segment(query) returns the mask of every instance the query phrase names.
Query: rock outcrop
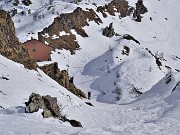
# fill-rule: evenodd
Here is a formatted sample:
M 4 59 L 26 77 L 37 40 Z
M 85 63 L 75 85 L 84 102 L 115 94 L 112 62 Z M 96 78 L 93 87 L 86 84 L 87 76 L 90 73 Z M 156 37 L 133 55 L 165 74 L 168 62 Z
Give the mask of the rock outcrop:
M 64 87 L 68 90 L 74 94 L 79 97 L 86 98 L 86 97 L 85 93 L 84 93 L 74 85 L 72 77 L 71 78 L 66 70 L 64 70 L 60 71 L 58 67 L 58 65 L 56 62 L 54 63 L 40 67 L 41 69 L 42 70 L 50 77 L 60 84 L 60 85 Z
M 141 14 L 143 14 L 149 11 L 147 9 L 143 4 L 143 0 L 138 0 L 138 2 L 136 4 L 136 8 L 133 14 L 133 16 L 137 22 L 141 22 L 142 17 Z
M 62 115 L 60 106 L 58 105 L 57 98 L 55 97 L 51 97 L 50 95 L 42 96 L 38 94 L 34 93 L 32 93 L 29 97 L 29 98 L 28 102 L 25 102 L 26 107 L 25 112 L 28 113 L 33 113 L 39 111 L 39 109 L 42 109 L 43 110 L 42 114 L 43 118 L 47 118 L 51 117 L 58 118 L 58 119 L 64 121 L 62 122 L 66 122 L 66 121 L 70 123 L 72 125 L 70 126 L 77 127 L 82 127 L 82 125 L 79 121 L 71 119 L 72 120 L 68 119 L 65 115 Z M 0 108 L 4 108 L 2 107 L 0 106 Z
M 107 27 L 103 29 L 103 33 L 102 34 L 107 37 L 113 37 L 115 34 L 113 26 L 113 23 L 110 23 L 108 28 L 108 26 L 105 26 Z
M 104 17 L 106 18 L 107 17 L 107 13 L 108 13 L 113 16 L 115 16 L 115 13 L 120 13 L 120 17 L 126 17 L 126 16 L 131 14 L 132 10 L 132 8 L 130 8 L 127 1 L 125 0 L 112 0 L 110 3 L 104 6 L 100 6 L 97 8 L 97 12 L 101 12 L 103 16 Z
M 94 21 L 98 24 L 102 23 L 101 19 L 98 16 L 92 9 L 88 9 L 85 11 L 79 7 L 76 9 L 71 13 L 62 14 L 58 17 L 54 19 L 54 21 L 51 25 L 46 28 L 43 29 L 43 31 L 38 33 L 38 38 L 40 41 L 45 43 L 45 41 L 52 47 L 54 48 L 63 49 L 69 50 L 72 54 L 75 53 L 75 49 L 76 50 L 80 47 L 77 41 L 76 42 L 76 37 L 71 31 L 71 30 L 75 30 L 77 33 L 83 37 L 88 37 L 88 35 L 83 28 L 85 26 L 89 26 L 88 21 Z M 61 35 L 60 32 L 65 32 L 66 34 Z M 55 34 L 56 38 L 52 38 Z M 45 35 L 49 34 L 48 35 L 48 36 Z
M 29 98 L 28 102 L 24 103 L 26 104 L 26 112 L 29 113 L 37 112 L 39 109 L 43 109 L 43 113 L 42 114 L 44 118 L 54 117 L 61 118 L 61 111 L 59 105 L 58 107 L 57 98 L 55 97 L 51 97 L 50 95 L 44 96 L 42 96 L 38 94 L 32 93 Z
M 6 11 L 2 10 L 0 10 L 0 54 L 16 62 L 23 64 L 26 67 L 24 68 L 32 69 L 36 69 L 37 65 L 36 65 L 35 61 L 33 61 L 30 57 L 28 53 L 21 43 L 19 41 L 15 34 L 15 30 L 13 21 L 12 21 L 11 17 Z
M 126 34 L 122 37 L 124 38 L 122 39 L 131 40 L 139 44 L 141 43 L 132 36 L 128 34 Z

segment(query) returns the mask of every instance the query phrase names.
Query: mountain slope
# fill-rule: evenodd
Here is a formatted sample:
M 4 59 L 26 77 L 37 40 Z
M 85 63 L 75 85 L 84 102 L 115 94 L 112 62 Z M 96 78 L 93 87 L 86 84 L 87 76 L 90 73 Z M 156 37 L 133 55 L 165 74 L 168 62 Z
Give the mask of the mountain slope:
M 53 62 L 58 62 L 60 70 L 68 69 L 70 76 L 74 76 L 74 84 L 86 93 L 91 91 L 91 100 L 83 99 L 78 98 L 44 74 L 41 70 L 35 71 L 31 71 L 23 68 L 23 66 L 8 59 L 0 55 L 0 120 L 0 134 L 4 135 L 9 134 L 19 135 L 30 134 L 54 134 L 59 135 L 63 134 L 96 135 L 143 134 L 172 134 L 177 135 L 180 131 L 179 113 L 180 69 L 180 59 L 179 52 L 180 48 L 179 31 L 180 27 L 179 22 L 179 10 L 180 2 L 177 0 L 170 1 L 166 0 L 161 1 L 155 0 L 144 0 L 143 2 L 148 11 L 142 15 L 141 22 L 137 22 L 132 13 L 125 17 L 120 17 L 121 14 L 117 12 L 113 15 L 105 11 L 106 17 L 100 12 L 96 11 L 98 6 L 103 6 L 111 2 L 110 0 L 91 0 L 83 0 L 77 4 L 72 3 L 71 0 L 38 1 L 32 0 L 31 6 L 26 6 L 20 1 L 20 5 L 16 6 L 9 2 L 0 1 L 2 8 L 10 11 L 14 8 L 18 10 L 18 14 L 13 17 L 16 29 L 16 34 L 22 43 L 32 37 L 38 38 L 38 33 L 53 23 L 54 18 L 58 17 L 62 13 L 72 13 L 77 7 L 81 7 L 83 11 L 88 11 L 91 7 L 102 21 L 99 25 L 96 22 L 87 20 L 88 25 L 81 27 L 89 37 L 84 37 L 74 29 L 69 29 L 69 33 L 62 31 L 59 33 L 58 38 L 71 34 L 75 35 L 76 41 L 80 47 L 73 55 L 68 51 L 64 49 L 55 49 L 52 53 L 51 57 Z M 63 107 L 63 112 L 68 118 L 79 120 L 82 124 L 84 128 L 73 128 L 68 124 L 55 119 L 43 119 L 41 115 L 41 110 L 33 114 L 24 114 L 24 103 L 33 91 L 42 95 L 49 95 L 57 97 L 58 101 Z M 110 38 L 103 35 L 103 31 L 111 22 L 114 29 L 115 35 Z M 136 0 L 128 0 L 129 6 L 136 9 Z M 91 102 L 94 107 L 85 104 L 85 102 Z M 128 35 L 134 40 L 128 40 Z M 30 8 L 31 13 L 27 14 Z M 53 38 L 57 38 L 56 34 Z M 115 12 L 118 9 L 114 8 Z
M 179 86 L 178 82 L 180 78 L 179 74 L 175 73 L 170 74 L 157 83 L 152 89 L 140 96 L 137 100 L 130 104 L 118 105 L 110 105 L 91 101 L 94 107 L 86 105 L 83 100 L 80 99 L 73 95 L 41 72 L 37 73 L 36 71 L 25 70 L 20 65 L 9 60 L 1 56 L 1 76 L 10 80 L 0 78 L 1 86 L 1 106 L 5 109 L 0 109 L 0 116 L 2 121 L 0 123 L 1 127 L 0 130 L 2 135 L 9 134 L 57 134 L 57 135 L 64 134 L 94 134 L 98 135 L 103 134 L 124 134 L 128 133 L 137 134 L 151 133 L 158 134 L 176 134 L 180 131 L 178 129 L 179 123 L 179 113 L 178 109 L 179 103 Z M 52 96 L 56 96 L 58 98 L 58 102 L 63 105 L 63 113 L 67 115 L 70 118 L 76 119 L 80 120 L 84 128 L 73 128 L 67 123 L 63 123 L 55 119 L 43 119 L 40 111 L 33 114 L 24 114 L 24 103 L 32 91 L 44 95 L 48 94 Z M 170 75 L 171 75 L 171 81 L 167 84 L 166 82 Z M 35 124 L 37 128 L 33 128 Z M 154 130 L 150 130 L 152 127 Z

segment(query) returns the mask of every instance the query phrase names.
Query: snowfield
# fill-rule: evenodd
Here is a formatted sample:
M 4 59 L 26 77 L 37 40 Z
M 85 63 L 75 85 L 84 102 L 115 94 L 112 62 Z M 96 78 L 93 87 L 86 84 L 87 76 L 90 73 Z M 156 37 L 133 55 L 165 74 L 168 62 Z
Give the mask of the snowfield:
M 60 70 L 68 69 L 70 76 L 74 76 L 74 84 L 85 93 L 91 92 L 91 100 L 81 99 L 75 96 L 46 75 L 39 69 L 36 71 L 25 69 L 23 65 L 14 62 L 0 55 L 0 135 L 98 135 L 124 135 L 128 134 L 137 135 L 147 134 L 164 135 L 176 135 L 180 134 L 180 71 L 180 38 L 179 40 L 180 32 L 180 1 L 178 0 L 150 0 L 144 0 L 144 4 L 149 11 L 143 15 L 142 22 L 137 22 L 133 20 L 132 15 L 119 19 L 119 14 L 112 16 L 108 14 L 108 18 L 103 18 L 102 13 L 97 13 L 104 23 L 99 25 L 94 22 L 89 22 L 89 26 L 83 28 L 90 37 L 83 38 L 73 30 L 70 31 L 75 34 L 80 47 L 72 56 L 68 50 L 56 50 L 51 54 L 52 62 L 58 62 Z M 20 41 L 24 42 L 32 38 L 38 38 L 36 34 L 52 23 L 55 17 L 62 13 L 67 13 L 71 12 L 77 7 L 97 9 L 92 3 L 99 5 L 104 5 L 110 2 L 110 0 L 84 0 L 78 4 L 71 3 L 71 0 L 60 0 L 48 1 L 50 0 L 39 1 L 31 0 L 33 4 L 29 6 L 25 6 L 21 3 L 16 7 L 19 14 L 15 15 L 13 19 L 16 29 L 16 33 Z M 50 95 L 56 97 L 63 108 L 62 112 L 69 118 L 79 120 L 82 124 L 83 128 L 74 128 L 68 123 L 53 118 L 45 119 L 41 116 L 41 111 L 31 114 L 25 113 L 25 103 L 32 92 L 44 95 Z M 109 38 L 102 35 L 102 30 L 111 23 L 112 22 L 116 33 L 120 35 Z M 11 2 L 4 1 L 0 1 L 1 8 L 10 11 L 14 8 Z M 141 43 L 139 44 L 131 40 L 122 39 L 126 33 L 132 36 Z M 128 0 L 130 6 L 135 7 L 136 0 Z M 128 55 L 122 53 L 127 46 L 130 50 Z M 62 32 L 58 35 L 53 35 L 57 38 L 62 35 L 68 35 L 68 33 Z M 157 65 L 156 58 L 160 59 L 162 66 Z M 94 107 L 88 106 L 85 101 L 93 103 Z M 42 62 L 37 65 L 42 65 L 48 62 Z M 28 9 L 31 9 L 31 14 L 28 14 Z M 22 10 L 25 14 L 21 15 Z M 48 10 L 49 7 L 53 7 Z

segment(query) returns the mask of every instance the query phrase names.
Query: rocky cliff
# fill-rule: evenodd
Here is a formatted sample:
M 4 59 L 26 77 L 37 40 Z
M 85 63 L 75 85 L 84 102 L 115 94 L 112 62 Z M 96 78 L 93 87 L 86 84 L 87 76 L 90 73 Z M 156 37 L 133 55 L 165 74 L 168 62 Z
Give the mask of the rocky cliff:
M 24 68 L 32 69 L 36 69 L 37 65 L 36 65 L 35 61 L 32 60 L 28 54 L 26 50 L 19 41 L 15 34 L 15 30 L 13 21 L 12 21 L 11 17 L 6 11 L 2 10 L 0 10 L 0 54 L 16 62 L 23 64 L 26 67 Z
M 68 90 L 74 94 L 79 97 L 86 98 L 86 97 L 85 93 L 80 90 L 81 89 L 76 88 L 76 87 L 73 82 L 73 77 L 70 77 L 67 71 L 65 70 L 60 71 L 58 67 L 58 65 L 56 62 L 54 63 L 40 67 L 44 72 L 45 73 L 50 77 L 57 82 L 62 86 L 66 88 Z

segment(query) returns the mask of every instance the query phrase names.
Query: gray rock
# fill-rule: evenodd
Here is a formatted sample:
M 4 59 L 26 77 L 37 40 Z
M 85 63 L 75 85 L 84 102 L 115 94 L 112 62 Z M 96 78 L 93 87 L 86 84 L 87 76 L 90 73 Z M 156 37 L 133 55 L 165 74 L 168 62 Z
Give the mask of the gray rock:
M 38 95 L 40 94 L 32 93 L 29 98 L 29 101 L 25 103 L 26 105 L 26 111 L 24 112 L 31 113 L 36 112 L 40 109 L 43 109 L 43 113 L 42 113 L 44 118 L 55 117 L 56 117 L 60 118 L 61 116 L 61 112 L 57 102 L 57 98 L 55 97 L 51 97 L 50 95 L 44 96 Z
M 46 109 L 50 111 L 53 117 L 59 117 L 60 119 L 61 115 L 60 109 L 57 103 L 57 98 L 56 97 L 52 97 L 49 95 L 46 96 L 42 96 L 43 100 L 44 100 L 44 104 L 46 108 Z
M 113 23 L 110 23 L 108 28 L 108 26 L 105 26 L 107 27 L 103 29 L 103 33 L 102 34 L 107 37 L 113 37 L 115 34 L 113 26 Z

